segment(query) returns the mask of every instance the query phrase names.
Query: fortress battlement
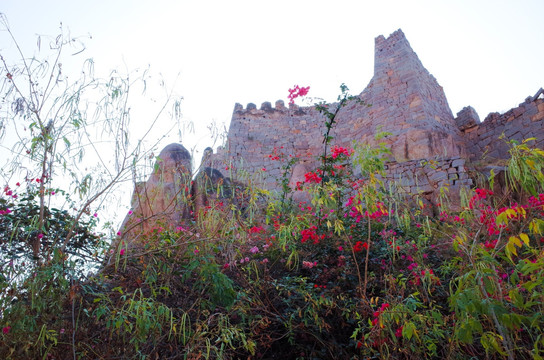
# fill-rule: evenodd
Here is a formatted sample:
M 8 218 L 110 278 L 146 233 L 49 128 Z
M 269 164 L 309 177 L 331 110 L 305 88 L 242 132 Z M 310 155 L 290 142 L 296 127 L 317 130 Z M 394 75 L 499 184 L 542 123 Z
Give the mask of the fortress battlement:
M 240 103 L 236 103 L 233 112 L 233 117 L 254 116 L 258 116 L 264 113 L 272 114 L 277 112 L 279 113 L 293 115 L 303 115 L 312 112 L 317 112 L 313 106 L 300 106 L 296 104 L 289 104 L 286 106 L 284 100 L 277 100 L 273 107 L 270 102 L 263 102 L 259 108 L 257 108 L 257 105 L 253 103 L 248 103 L 245 108 Z
M 353 141 L 377 146 L 376 133 L 387 132 L 389 136 L 379 141 L 386 143 L 392 153 L 388 161 L 388 179 L 402 179 L 403 187 L 408 193 L 421 190 L 416 188 L 423 177 L 427 179 L 422 191 L 432 200 L 439 187 L 447 183 L 455 187 L 470 186 L 471 181 L 468 177 L 464 164 L 480 159 L 484 155 L 499 159 L 508 156 L 506 142 L 497 140 L 503 132 L 508 138 L 520 141 L 524 138 L 535 137 L 544 140 L 544 101 L 541 97 L 543 90 L 528 99 L 518 107 L 503 114 L 492 113 L 481 123 L 477 112 L 471 107 L 465 107 L 454 116 L 449 106 L 443 89 L 438 82 L 427 70 L 411 47 L 403 32 L 399 29 L 386 38 L 382 35 L 375 38 L 374 76 L 359 96 L 361 101 L 351 101 L 338 112 L 331 134 L 335 139 L 332 145 L 351 146 Z M 274 105 L 265 101 L 259 108 L 250 102 L 245 108 L 240 104 L 235 105 L 226 145 L 219 153 L 210 156 L 214 163 L 230 164 L 234 162 L 241 163 L 248 172 L 266 170 L 267 179 L 263 185 L 270 190 L 279 186 L 275 179 L 281 176 L 281 163 L 270 160 L 270 155 L 280 147 L 284 153 L 299 157 L 300 162 L 294 166 L 291 176 L 291 184 L 304 179 L 302 175 L 320 164 L 317 158 L 322 152 L 323 136 L 325 129 L 325 116 L 317 111 L 314 106 L 303 107 L 277 100 Z M 431 160 L 441 164 L 440 168 L 431 170 L 417 164 Z M 217 169 L 226 168 L 220 164 Z

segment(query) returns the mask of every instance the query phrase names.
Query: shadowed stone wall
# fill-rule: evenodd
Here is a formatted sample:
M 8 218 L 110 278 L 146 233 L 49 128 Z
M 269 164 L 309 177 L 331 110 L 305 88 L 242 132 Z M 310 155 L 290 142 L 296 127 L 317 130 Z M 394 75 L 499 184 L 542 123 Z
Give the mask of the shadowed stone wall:
M 508 159 L 508 144 L 503 140 L 498 140 L 503 133 L 506 140 L 515 140 L 519 142 L 525 139 L 533 137 L 537 138 L 537 143 L 531 142 L 530 145 L 535 145 L 540 147 L 544 146 L 544 99 L 537 97 L 541 95 L 538 92 L 536 96 L 527 98 L 525 102 L 503 114 L 495 113 L 491 113 L 480 123 L 477 119 L 477 114 L 473 111 L 464 109 L 458 114 L 457 120 L 464 135 L 469 161 L 476 161 L 484 157 L 491 162 L 502 159 Z M 476 118 L 471 121 L 470 118 Z

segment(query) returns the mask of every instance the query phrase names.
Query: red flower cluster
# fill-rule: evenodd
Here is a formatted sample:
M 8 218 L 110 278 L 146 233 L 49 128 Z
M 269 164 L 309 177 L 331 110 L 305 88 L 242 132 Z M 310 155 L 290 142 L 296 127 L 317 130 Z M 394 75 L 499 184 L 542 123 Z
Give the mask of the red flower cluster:
M 340 147 L 336 145 L 335 146 L 331 148 L 332 156 L 331 154 L 332 159 L 335 159 L 340 156 L 343 155 L 346 157 L 350 157 L 353 153 L 353 150 L 351 150 L 351 151 L 346 148 Z
M 300 87 L 296 84 L 293 89 L 288 89 L 289 93 L 288 98 L 289 100 L 289 104 L 294 104 L 294 100 L 298 97 L 302 97 L 307 95 L 309 91 L 310 87 Z
M 317 226 L 313 226 L 307 229 L 303 229 L 301 232 L 302 237 L 301 242 L 304 243 L 311 240 L 315 244 L 319 243 L 319 240 L 324 238 L 326 236 L 324 235 L 320 235 L 322 236 L 317 235 L 316 230 L 317 230 Z
M 313 172 L 309 172 L 305 174 L 305 181 L 306 183 L 310 183 L 315 182 L 313 183 L 319 184 L 322 180 L 322 178 L 317 175 L 318 174 Z
M 265 231 L 263 227 L 259 226 L 255 226 L 251 228 L 250 229 L 250 233 L 254 234 L 255 233 L 264 233 Z
M 282 160 L 283 162 L 282 158 L 285 158 L 285 154 L 281 151 L 284 147 L 282 146 L 279 148 L 274 146 L 273 153 L 268 155 L 269 158 L 274 161 Z
M 496 240 L 486 241 L 483 245 L 483 247 L 489 250 L 491 250 L 495 249 L 496 245 L 498 241 L 498 239 L 494 239 Z
M 368 244 L 367 242 L 357 241 L 353 248 L 354 252 L 360 252 L 364 250 L 362 249 L 368 249 Z
M 472 209 L 474 208 L 476 202 L 487 198 L 487 195 L 493 195 L 493 192 L 489 190 L 485 189 L 481 189 L 477 188 L 478 189 L 475 189 L 476 194 L 470 199 L 469 204 L 469 208 Z
M 388 303 L 383 303 L 378 311 L 377 311 L 373 313 L 373 317 L 372 324 L 374 325 L 378 324 L 380 315 L 390 306 Z

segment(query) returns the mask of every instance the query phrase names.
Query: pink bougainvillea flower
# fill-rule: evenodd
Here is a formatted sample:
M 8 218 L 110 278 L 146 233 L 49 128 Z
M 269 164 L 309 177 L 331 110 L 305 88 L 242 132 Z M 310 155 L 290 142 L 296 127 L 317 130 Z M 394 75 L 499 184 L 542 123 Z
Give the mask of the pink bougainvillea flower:
M 38 238 L 41 239 L 45 236 L 43 235 L 45 234 L 41 233 L 39 235 L 38 233 Z
M 255 226 L 251 228 L 250 229 L 250 233 L 262 233 L 266 231 L 262 228 L 264 227 L 259 226 Z
M 129 210 L 128 215 L 132 215 L 133 213 L 133 211 L 131 210 Z
M 7 326 L 2 329 L 3 334 L 8 334 L 10 332 L 11 326 Z
M 357 253 L 363 251 L 363 249 L 368 249 L 368 243 L 364 242 L 364 243 L 361 241 L 357 241 L 353 248 L 353 251 Z
M 307 95 L 309 91 L 310 87 L 301 87 L 297 85 L 295 85 L 293 89 L 288 89 L 289 93 L 288 97 L 289 101 L 289 104 L 294 104 L 294 100 L 298 97 L 303 97 Z
M 335 145 L 335 146 L 331 148 L 332 155 L 332 159 L 335 159 L 342 155 L 343 155 L 346 157 L 350 157 L 354 152 L 354 151 L 347 148 L 342 147 Z
M 117 236 L 121 236 L 121 232 L 119 230 L 117 233 Z
M 313 172 L 309 172 L 305 174 L 305 182 L 310 183 L 320 183 L 322 179 L 322 178 L 317 175 L 317 174 Z
M 99 214 L 95 213 L 92 215 L 96 218 L 98 215 Z
M 124 256 L 125 250 L 125 249 L 121 249 L 120 252 L 121 257 L 123 254 Z
M 310 269 L 316 266 L 317 266 L 317 261 L 312 262 L 308 261 L 303 261 L 303 265 L 302 263 L 303 268 Z

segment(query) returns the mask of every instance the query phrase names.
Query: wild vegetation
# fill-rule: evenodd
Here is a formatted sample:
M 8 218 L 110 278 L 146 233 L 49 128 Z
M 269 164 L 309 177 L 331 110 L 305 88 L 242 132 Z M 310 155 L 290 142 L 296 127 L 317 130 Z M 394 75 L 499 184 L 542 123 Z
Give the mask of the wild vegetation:
M 505 187 L 497 193 L 493 176 L 465 192 L 458 207 L 450 207 L 447 188 L 435 210 L 415 196 L 409 201 L 399 196 L 393 185 L 382 182 L 388 148 L 354 144 L 353 148 L 339 147 L 329 133 L 336 120 L 336 110 L 350 98 L 344 85 L 336 108 L 323 103 L 315 106 L 325 115 L 322 163 L 292 190 L 288 181 L 295 158 L 277 148 L 271 158 L 283 164 L 284 176 L 277 180 L 280 191 L 274 194 L 258 188 L 246 176 L 243 187 L 236 182 L 203 190 L 218 194 L 206 208 L 194 214 L 191 226 L 172 228 L 162 223 L 145 235 L 140 248 L 118 249 L 112 266 L 96 267 L 109 255 L 108 243 L 114 235 L 102 234 L 92 207 L 137 163 L 142 153 L 128 150 L 128 141 L 116 144 L 120 160 L 111 172 L 103 171 L 102 178 L 78 176 L 71 151 L 79 151 L 87 135 L 84 109 L 77 106 L 83 87 L 61 87 L 60 97 L 53 97 L 49 89 L 60 89 L 57 77 L 44 84 L 33 80 L 39 69 L 27 62 L 18 72 L 2 58 L 6 78 L 2 87 L 4 103 L 13 104 L 1 119 L 14 119 L 28 130 L 16 145 L 25 159 L 14 157 L 13 163 L 24 164 L 28 175 L 18 181 L 3 173 L 6 184 L 0 197 L 0 357 L 8 359 L 372 359 L 540 359 L 544 356 L 542 330 L 544 323 L 544 176 L 544 151 L 530 146 L 530 138 L 522 143 L 512 142 Z M 125 105 L 111 105 L 128 95 L 120 78 L 104 84 L 104 109 L 122 110 L 114 115 L 102 116 L 115 138 L 127 132 Z M 75 180 L 66 191 L 53 185 L 63 170 Z M 238 164 L 228 164 L 233 178 L 248 175 L 237 171 Z M 303 191 L 306 201 L 293 201 L 295 193 Z M 25 81 L 26 94 L 16 81 Z

